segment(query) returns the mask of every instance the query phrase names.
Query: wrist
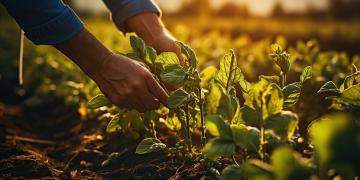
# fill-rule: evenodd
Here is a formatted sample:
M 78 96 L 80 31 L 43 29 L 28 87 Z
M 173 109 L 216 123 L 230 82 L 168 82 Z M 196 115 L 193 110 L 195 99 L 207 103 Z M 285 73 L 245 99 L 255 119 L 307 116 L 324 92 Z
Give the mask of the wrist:
M 156 41 L 159 37 L 166 35 L 167 33 L 166 29 L 158 16 L 154 13 L 144 12 L 146 13 L 141 13 L 136 15 L 132 17 L 127 20 L 126 21 L 127 26 L 145 41 L 148 45 L 152 46 Z

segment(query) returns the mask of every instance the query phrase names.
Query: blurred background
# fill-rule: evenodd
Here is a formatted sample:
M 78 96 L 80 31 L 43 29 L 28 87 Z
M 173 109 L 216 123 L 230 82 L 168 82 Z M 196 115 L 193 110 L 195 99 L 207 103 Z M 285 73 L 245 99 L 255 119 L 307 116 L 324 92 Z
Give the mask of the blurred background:
M 221 32 L 230 33 L 233 38 L 243 34 L 247 34 L 253 39 L 260 39 L 280 35 L 284 36 L 292 43 L 299 39 L 308 40 L 306 39 L 316 38 L 324 49 L 329 49 L 344 50 L 352 54 L 360 51 L 360 26 L 359 22 L 360 14 L 360 0 L 247 0 L 155 0 L 163 12 L 163 18 L 167 26 L 171 29 L 183 26 L 194 31 L 199 31 L 203 33 L 213 30 L 220 30 Z M 89 0 L 72 0 L 73 7 L 80 13 L 94 16 L 105 15 L 108 13 L 106 8 L 100 0 L 92 0 L 91 4 Z

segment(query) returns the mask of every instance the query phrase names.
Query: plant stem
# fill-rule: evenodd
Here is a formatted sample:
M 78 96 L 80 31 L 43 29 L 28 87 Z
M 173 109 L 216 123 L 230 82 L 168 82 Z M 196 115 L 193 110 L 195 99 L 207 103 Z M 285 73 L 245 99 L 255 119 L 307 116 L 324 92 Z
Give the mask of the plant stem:
M 260 104 L 260 146 L 259 150 L 261 159 L 263 161 L 265 161 L 265 145 L 264 147 L 265 141 L 265 132 L 263 118 L 263 94 L 264 93 L 260 92 L 260 99 L 261 97 Z
M 206 143 L 206 132 L 204 119 L 203 104 L 203 100 L 201 94 L 201 88 L 199 84 L 198 88 L 199 106 L 200 110 L 201 126 L 201 141 L 202 147 L 204 147 Z
M 185 108 L 186 122 L 187 139 L 188 149 L 189 152 L 192 152 L 192 144 L 191 140 L 190 127 L 190 123 L 189 108 L 189 104 L 187 104 Z
M 282 88 L 285 87 L 286 83 L 286 74 L 282 72 Z
M 239 166 L 238 162 L 236 160 L 234 155 L 232 155 L 232 159 L 235 165 L 236 164 L 238 166 Z

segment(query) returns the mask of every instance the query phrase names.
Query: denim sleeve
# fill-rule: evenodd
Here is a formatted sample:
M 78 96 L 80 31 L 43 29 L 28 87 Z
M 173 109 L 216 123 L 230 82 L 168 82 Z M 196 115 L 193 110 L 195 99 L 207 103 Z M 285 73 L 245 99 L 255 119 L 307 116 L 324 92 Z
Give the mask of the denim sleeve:
M 125 33 L 130 31 L 125 25 L 124 21 L 130 17 L 142 12 L 153 12 L 157 14 L 158 16 L 162 15 L 160 10 L 152 0 L 103 0 L 103 1 L 108 8 L 110 10 L 112 14 L 112 18 L 118 29 Z
M 60 0 L 0 0 L 0 1 L 5 7 L 9 13 L 9 14 L 13 16 L 19 25 L 24 31 L 27 38 L 31 40 L 34 44 L 43 44 L 54 45 L 69 39 L 78 33 L 83 29 L 83 24 L 79 18 L 70 7 L 66 5 Z

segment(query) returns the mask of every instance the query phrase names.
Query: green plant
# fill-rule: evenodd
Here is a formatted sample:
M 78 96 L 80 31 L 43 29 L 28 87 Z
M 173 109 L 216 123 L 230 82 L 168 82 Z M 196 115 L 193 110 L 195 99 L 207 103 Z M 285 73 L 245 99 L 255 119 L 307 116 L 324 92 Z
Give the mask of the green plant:
M 330 81 L 326 82 L 319 90 L 318 93 L 327 93 L 327 95 L 326 99 L 331 99 L 332 103 L 331 107 L 338 110 L 348 110 L 356 112 L 360 112 L 360 71 L 358 71 L 356 66 L 354 64 L 352 67 L 352 74 L 346 77 L 343 82 L 340 86 L 340 88 L 338 88 L 334 82 Z

